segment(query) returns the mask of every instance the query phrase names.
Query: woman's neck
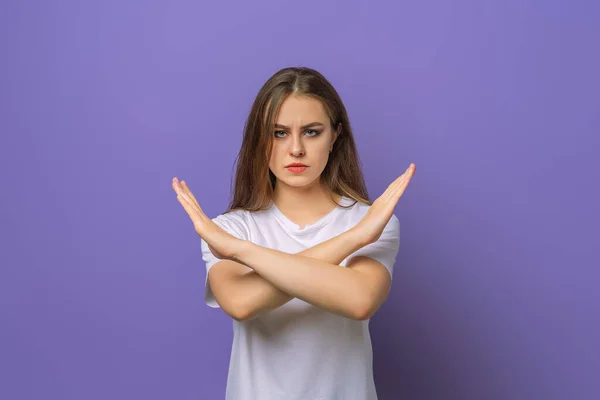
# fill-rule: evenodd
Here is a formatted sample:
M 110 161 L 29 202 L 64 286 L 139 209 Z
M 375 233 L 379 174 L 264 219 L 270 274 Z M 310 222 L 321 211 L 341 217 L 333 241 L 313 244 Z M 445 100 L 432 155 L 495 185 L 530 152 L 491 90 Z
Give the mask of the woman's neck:
M 277 181 L 273 196 L 273 201 L 277 207 L 286 217 L 300 226 L 311 224 L 331 212 L 337 206 L 336 202 L 339 203 L 341 196 L 337 194 L 331 194 L 321 186 L 316 186 L 309 188 L 300 188 L 288 186 Z

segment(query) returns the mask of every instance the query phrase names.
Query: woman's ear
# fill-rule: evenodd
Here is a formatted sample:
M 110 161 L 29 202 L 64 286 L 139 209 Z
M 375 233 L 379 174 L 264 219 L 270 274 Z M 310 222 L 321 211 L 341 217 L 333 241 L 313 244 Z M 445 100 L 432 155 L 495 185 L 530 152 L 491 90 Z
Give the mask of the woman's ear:
M 334 132 L 334 136 L 332 144 L 333 147 L 333 144 L 341 132 L 342 130 L 342 126 L 341 122 L 340 122 L 337 127 L 336 131 Z
M 333 139 L 331 143 L 329 152 L 331 153 L 332 152 L 333 146 L 338 137 L 341 132 L 342 128 L 342 124 L 340 123 L 339 123 L 336 130 L 333 133 Z

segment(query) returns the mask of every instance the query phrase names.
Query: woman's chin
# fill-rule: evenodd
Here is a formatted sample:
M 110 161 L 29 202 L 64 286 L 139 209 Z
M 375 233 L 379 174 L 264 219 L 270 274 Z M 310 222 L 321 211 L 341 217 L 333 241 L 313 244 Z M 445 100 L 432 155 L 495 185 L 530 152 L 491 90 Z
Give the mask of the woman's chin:
M 299 175 L 295 176 L 287 177 L 281 181 L 286 185 L 292 187 L 300 188 L 304 188 L 311 185 L 315 183 L 316 180 L 312 177 Z

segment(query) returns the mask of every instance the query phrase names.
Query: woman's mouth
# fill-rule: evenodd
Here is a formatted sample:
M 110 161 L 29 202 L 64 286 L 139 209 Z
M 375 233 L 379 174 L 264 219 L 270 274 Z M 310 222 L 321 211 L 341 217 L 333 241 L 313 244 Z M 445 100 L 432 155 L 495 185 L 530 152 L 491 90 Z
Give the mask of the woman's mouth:
M 301 173 L 305 171 L 308 167 L 306 166 L 291 166 L 286 168 L 293 173 Z

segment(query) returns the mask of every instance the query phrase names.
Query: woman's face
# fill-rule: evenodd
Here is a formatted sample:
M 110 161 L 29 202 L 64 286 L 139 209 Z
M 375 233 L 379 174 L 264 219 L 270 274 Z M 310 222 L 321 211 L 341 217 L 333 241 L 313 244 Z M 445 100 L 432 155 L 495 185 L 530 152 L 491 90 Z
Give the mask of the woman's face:
M 328 161 L 330 150 L 337 136 L 337 132 L 333 131 L 327 114 L 324 107 L 320 101 L 311 97 L 299 95 L 291 95 L 284 100 L 279 110 L 273 135 L 273 144 L 269 167 L 277 179 L 287 185 L 295 187 L 305 187 L 315 183 L 319 184 L 319 178 Z M 293 163 L 300 163 L 307 166 L 302 168 L 287 167 Z

